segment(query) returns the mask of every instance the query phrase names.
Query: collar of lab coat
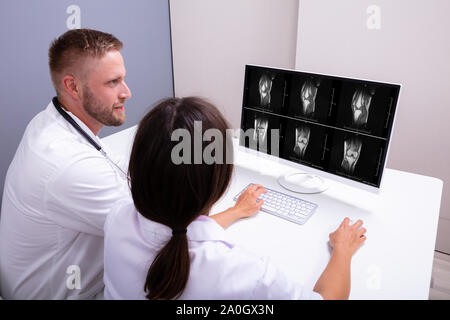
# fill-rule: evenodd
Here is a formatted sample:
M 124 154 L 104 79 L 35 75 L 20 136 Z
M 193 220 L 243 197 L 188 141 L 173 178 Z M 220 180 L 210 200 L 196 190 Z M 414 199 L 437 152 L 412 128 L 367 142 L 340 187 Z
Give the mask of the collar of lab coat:
M 83 131 L 84 131 L 95 141 L 102 147 L 104 147 L 104 146 L 99 138 L 88 128 L 86 124 L 68 110 L 64 109 L 65 112 L 81 127 Z M 81 136 L 83 140 L 87 143 L 88 143 L 86 139 L 79 134 L 73 126 L 60 115 L 53 103 L 52 100 L 47 108 L 50 108 L 55 115 L 65 123 L 66 123 L 69 128 L 76 134 Z
M 219 241 L 224 243 L 230 248 L 234 246 L 232 242 L 226 235 L 225 231 L 215 220 L 208 216 L 200 215 L 187 227 L 187 236 L 189 241 L 197 241 L 201 242 L 208 241 Z M 163 242 L 167 242 L 172 236 L 172 230 L 167 226 L 150 220 L 138 213 L 139 222 L 145 231 L 144 237 L 156 237 Z M 147 239 L 151 241 L 156 239 Z

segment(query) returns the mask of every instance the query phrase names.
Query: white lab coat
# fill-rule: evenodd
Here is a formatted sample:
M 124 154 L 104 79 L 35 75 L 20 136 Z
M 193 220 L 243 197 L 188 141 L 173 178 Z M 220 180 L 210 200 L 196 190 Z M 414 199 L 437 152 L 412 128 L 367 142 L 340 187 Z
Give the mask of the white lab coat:
M 103 292 L 103 227 L 106 217 L 115 201 L 120 198 L 130 196 L 125 178 L 105 157 L 85 140 L 57 111 L 51 102 L 45 110 L 36 115 L 28 125 L 7 173 L 4 188 L 0 221 L 0 277 L 1 295 L 7 299 L 78 299 L 91 298 Z M 69 113 L 82 128 L 98 143 L 102 146 L 100 139 L 92 133 L 82 121 Z
M 206 216 L 200 216 L 188 226 L 187 233 L 191 263 L 188 284 L 179 299 L 321 299 L 320 294 L 304 289 L 301 285 L 291 282 L 269 259 L 260 257 L 232 243 L 227 237 L 224 229 L 211 218 Z M 116 204 L 107 219 L 105 225 L 105 267 L 104 272 L 105 292 L 105 299 L 145 299 L 144 284 L 149 267 L 160 249 L 172 237 L 172 232 L 169 227 L 149 220 L 138 213 L 130 200 L 122 200 Z

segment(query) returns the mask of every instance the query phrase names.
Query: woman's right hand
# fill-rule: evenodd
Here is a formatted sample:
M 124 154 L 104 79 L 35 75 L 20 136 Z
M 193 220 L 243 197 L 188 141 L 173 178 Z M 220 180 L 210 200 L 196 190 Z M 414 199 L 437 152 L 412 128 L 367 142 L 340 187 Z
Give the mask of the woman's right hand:
M 350 218 L 345 218 L 337 230 L 329 234 L 330 244 L 334 250 L 338 251 L 342 253 L 347 254 L 351 257 L 364 242 L 365 242 L 366 238 L 365 234 L 367 230 L 365 228 L 361 228 L 364 222 L 361 220 L 356 221 L 353 225 L 350 225 Z
M 260 209 L 264 202 L 262 199 L 258 199 L 262 193 L 266 193 L 267 191 L 262 185 L 256 184 L 252 184 L 245 190 L 241 194 L 237 200 L 233 208 L 238 214 L 240 218 L 249 217 L 257 213 Z
M 262 193 L 266 193 L 267 192 L 262 185 L 255 184 L 250 186 L 245 190 L 241 194 L 237 200 L 234 206 L 224 211 L 217 214 L 211 216 L 215 221 L 225 229 L 233 223 L 240 219 L 245 218 L 252 216 L 257 213 L 263 204 L 263 199 L 258 199 Z

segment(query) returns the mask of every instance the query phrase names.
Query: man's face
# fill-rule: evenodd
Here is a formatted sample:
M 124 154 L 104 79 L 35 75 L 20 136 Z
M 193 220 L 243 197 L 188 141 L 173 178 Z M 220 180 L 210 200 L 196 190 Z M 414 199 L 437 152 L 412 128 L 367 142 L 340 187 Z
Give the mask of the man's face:
M 101 58 L 88 58 L 87 67 L 87 75 L 83 87 L 82 101 L 83 107 L 88 115 L 97 122 L 105 126 L 118 126 L 124 123 L 126 118 L 124 104 L 126 99 L 131 98 L 131 93 L 124 80 L 126 73 L 123 59 L 119 51 L 115 50 L 110 50 Z

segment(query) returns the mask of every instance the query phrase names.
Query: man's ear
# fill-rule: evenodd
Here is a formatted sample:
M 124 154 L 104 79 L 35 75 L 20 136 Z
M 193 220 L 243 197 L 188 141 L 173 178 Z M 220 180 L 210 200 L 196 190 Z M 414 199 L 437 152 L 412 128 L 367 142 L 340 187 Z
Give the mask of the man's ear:
M 81 100 L 82 94 L 81 88 L 81 84 L 78 80 L 77 78 L 72 75 L 67 75 L 63 77 L 62 82 L 63 90 L 68 94 L 75 100 Z

